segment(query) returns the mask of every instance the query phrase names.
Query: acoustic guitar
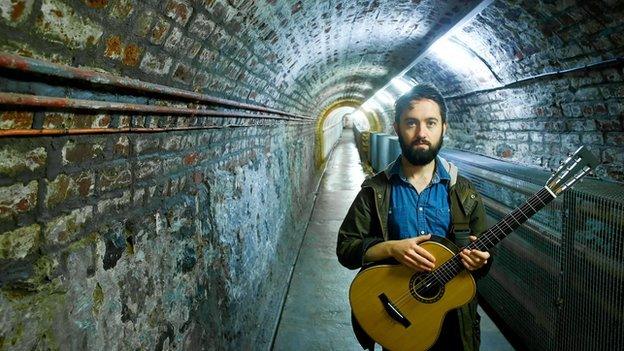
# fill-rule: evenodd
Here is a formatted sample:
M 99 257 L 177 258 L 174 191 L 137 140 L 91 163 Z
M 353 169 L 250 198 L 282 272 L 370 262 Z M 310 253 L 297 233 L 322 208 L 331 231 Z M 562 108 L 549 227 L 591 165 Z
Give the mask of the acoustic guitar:
M 437 258 L 435 268 L 430 272 L 420 273 L 403 265 L 383 264 L 364 269 L 355 276 L 350 288 L 349 297 L 352 310 L 356 319 L 367 334 L 380 345 L 393 351 L 406 350 L 425 350 L 434 344 L 438 337 L 442 323 L 447 312 L 468 303 L 474 298 L 476 291 L 476 284 L 471 274 L 464 268 L 459 255 L 460 250 L 451 242 L 442 237 L 419 244 Z M 562 163 L 561 167 L 553 174 L 542 189 L 533 195 L 524 203 L 482 234 L 477 240 L 469 244 L 466 248 L 487 251 L 498 243 L 565 190 L 573 185 L 599 163 L 589 150 L 583 146 Z

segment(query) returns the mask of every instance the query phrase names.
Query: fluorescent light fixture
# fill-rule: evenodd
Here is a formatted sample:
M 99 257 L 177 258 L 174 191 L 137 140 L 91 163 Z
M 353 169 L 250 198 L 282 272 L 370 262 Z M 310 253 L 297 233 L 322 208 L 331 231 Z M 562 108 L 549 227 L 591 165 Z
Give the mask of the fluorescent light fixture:
M 471 81 L 473 80 L 482 84 L 496 85 L 498 81 L 494 76 L 488 66 L 483 62 L 473 53 L 468 51 L 462 44 L 447 38 L 445 38 L 436 42 L 430 49 L 431 53 L 438 57 L 442 63 L 448 66 L 450 70 L 461 76 L 463 76 L 464 80 Z
M 391 86 L 400 93 L 398 95 L 402 95 L 410 90 L 415 84 L 411 79 L 407 79 L 403 76 L 397 76 L 391 80 Z
M 394 104 L 395 100 L 395 98 L 385 90 L 379 90 L 374 96 L 374 98 L 378 101 L 383 104 L 390 105 Z
M 354 112 L 351 115 L 352 120 L 355 126 L 360 130 L 368 130 L 370 129 L 370 125 L 368 121 L 368 119 L 364 113 L 361 109 L 359 109 Z

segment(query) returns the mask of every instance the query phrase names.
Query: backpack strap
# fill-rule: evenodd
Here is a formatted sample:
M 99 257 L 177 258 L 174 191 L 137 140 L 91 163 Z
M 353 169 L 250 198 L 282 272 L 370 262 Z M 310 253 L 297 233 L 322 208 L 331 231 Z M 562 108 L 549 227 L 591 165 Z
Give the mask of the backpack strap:
M 453 240 L 458 246 L 462 247 L 468 245 L 470 242 L 469 238 L 468 238 L 471 233 L 470 222 L 470 218 L 465 213 L 461 204 L 461 200 L 458 192 L 454 190 L 450 197 L 451 207 L 451 233 Z

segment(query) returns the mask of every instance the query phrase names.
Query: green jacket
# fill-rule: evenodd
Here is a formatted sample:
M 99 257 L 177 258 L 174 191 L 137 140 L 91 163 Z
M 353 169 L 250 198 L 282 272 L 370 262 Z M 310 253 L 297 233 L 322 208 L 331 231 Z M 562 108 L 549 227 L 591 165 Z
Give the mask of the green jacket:
M 336 250 L 339 262 L 344 266 L 350 269 L 358 269 L 362 267 L 364 254 L 368 248 L 380 242 L 388 240 L 388 213 L 390 204 L 391 184 L 388 177 L 391 164 L 385 170 L 364 181 L 360 190 L 352 204 L 339 230 Z M 486 215 L 482 199 L 469 180 L 458 174 L 457 167 L 441 158 L 441 163 L 451 176 L 449 192 L 451 208 L 452 229 L 447 237 L 460 248 L 470 243 L 468 236 L 473 235 L 478 236 L 487 229 Z M 478 350 L 480 343 L 480 332 L 479 327 L 480 317 L 477 312 L 476 298 L 469 303 L 457 309 L 464 350 Z M 354 330 L 358 339 L 364 348 L 371 348 L 372 340 L 355 324 Z M 490 258 L 487 265 L 476 271 L 470 273 L 477 279 L 485 275 L 491 266 L 492 258 Z

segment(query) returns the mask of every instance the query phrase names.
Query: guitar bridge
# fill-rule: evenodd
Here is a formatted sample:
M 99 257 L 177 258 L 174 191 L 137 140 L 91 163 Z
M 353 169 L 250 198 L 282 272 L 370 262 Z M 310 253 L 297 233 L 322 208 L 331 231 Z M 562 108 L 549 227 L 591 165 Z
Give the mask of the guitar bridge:
M 407 328 L 412 324 L 399 310 L 389 299 L 384 293 L 383 293 L 378 296 L 384 308 L 389 315 L 396 321 L 402 325 Z

